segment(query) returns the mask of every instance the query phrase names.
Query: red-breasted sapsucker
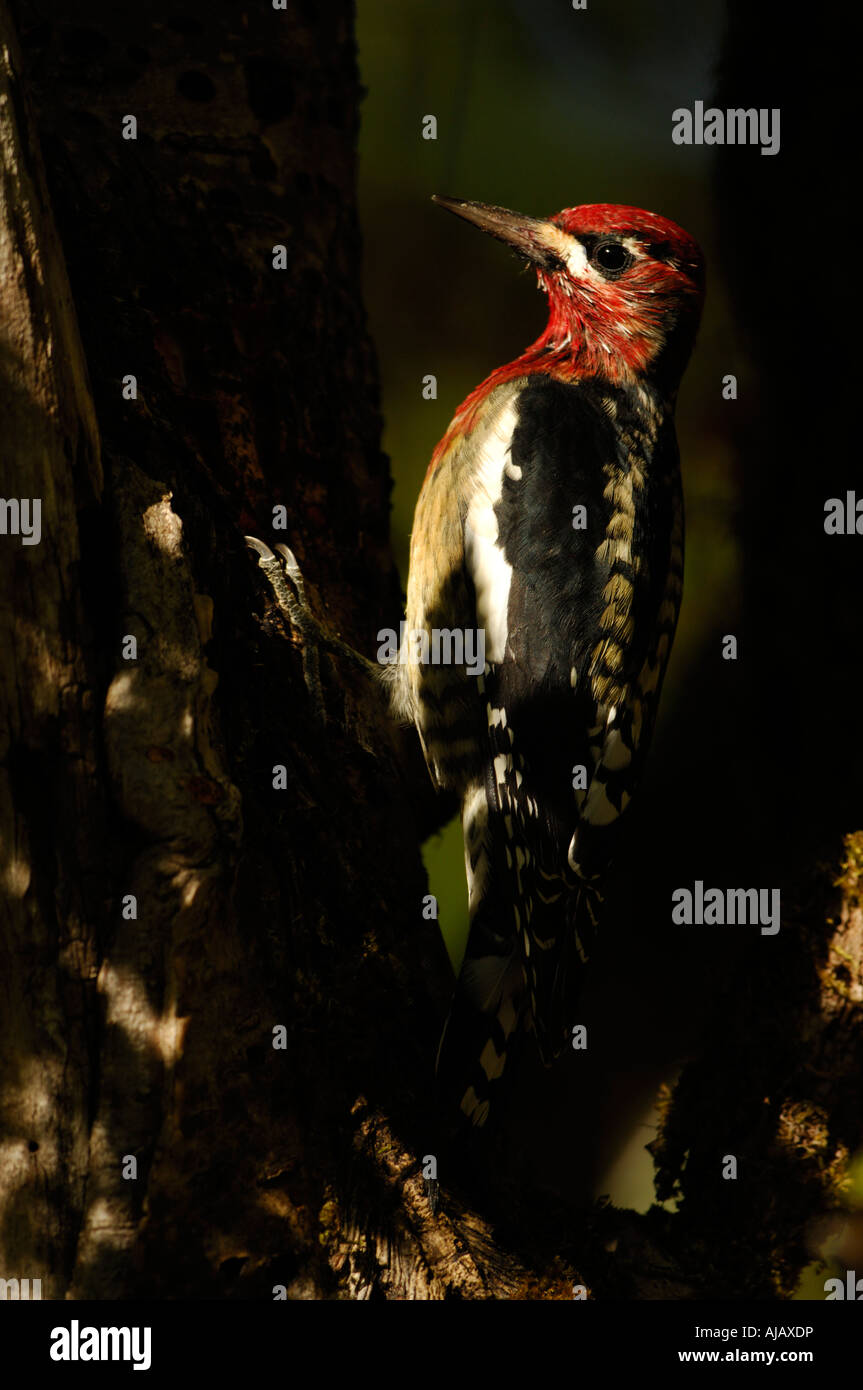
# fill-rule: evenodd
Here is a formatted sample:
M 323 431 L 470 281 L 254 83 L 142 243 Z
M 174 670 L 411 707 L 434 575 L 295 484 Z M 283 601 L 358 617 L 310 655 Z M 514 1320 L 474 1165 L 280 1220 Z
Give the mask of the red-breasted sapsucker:
M 564 210 L 546 221 L 478 203 L 437 198 L 442 206 L 500 239 L 533 264 L 549 302 L 548 327 L 519 359 L 493 372 L 463 403 L 434 453 L 417 505 L 411 547 L 404 649 L 393 676 L 396 711 L 416 724 L 434 783 L 457 793 L 461 802 L 470 915 L 469 941 L 437 1063 L 442 1089 L 473 1125 L 483 1125 L 516 1028 L 530 1022 L 544 1062 L 558 1053 L 566 1040 L 573 987 L 591 948 L 601 890 L 621 817 L 640 779 L 678 615 L 683 582 L 683 509 L 673 416 L 676 392 L 693 345 L 704 294 L 704 258 L 690 235 L 662 217 L 625 206 L 593 205 Z M 484 662 L 436 660 L 458 632 L 484 635 Z

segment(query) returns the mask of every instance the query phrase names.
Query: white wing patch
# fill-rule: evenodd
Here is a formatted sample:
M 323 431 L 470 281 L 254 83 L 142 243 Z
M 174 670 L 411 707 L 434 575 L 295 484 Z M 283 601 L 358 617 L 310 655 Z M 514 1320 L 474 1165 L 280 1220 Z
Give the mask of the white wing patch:
M 484 783 L 480 781 L 471 785 L 466 792 L 462 809 L 462 820 L 470 920 L 472 920 L 485 893 L 489 867 L 487 836 L 488 830 L 488 807 Z
M 513 436 L 518 420 L 518 409 L 510 400 L 495 417 L 479 446 L 475 470 L 475 489 L 469 504 L 465 526 L 465 561 L 476 592 L 477 624 L 485 630 L 485 655 L 488 662 L 497 663 L 503 660 L 508 632 L 507 617 L 512 569 L 498 543 L 498 526 L 494 508 L 501 498 L 505 470 L 510 467 L 513 479 L 517 470 L 511 465 L 510 452 Z

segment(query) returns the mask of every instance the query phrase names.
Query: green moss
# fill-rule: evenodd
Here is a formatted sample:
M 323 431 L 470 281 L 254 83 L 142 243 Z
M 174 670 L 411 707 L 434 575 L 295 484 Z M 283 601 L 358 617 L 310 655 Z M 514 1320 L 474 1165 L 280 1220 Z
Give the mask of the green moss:
M 320 1210 L 318 1217 L 320 1228 L 318 1237 L 320 1244 L 325 1245 L 334 1239 L 340 1227 L 340 1221 L 338 1203 L 332 1199 L 327 1199 Z
M 835 884 L 841 887 L 847 897 L 859 899 L 861 895 L 861 884 L 863 884 L 863 830 L 846 835 L 844 843 L 845 854 L 842 864 L 841 873 Z

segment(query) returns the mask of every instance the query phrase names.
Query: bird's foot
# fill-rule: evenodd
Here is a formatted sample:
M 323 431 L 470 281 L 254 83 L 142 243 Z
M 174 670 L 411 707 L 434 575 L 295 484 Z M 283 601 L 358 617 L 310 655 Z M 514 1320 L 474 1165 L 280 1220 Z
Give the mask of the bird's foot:
M 321 684 L 319 656 L 321 649 L 346 660 L 373 678 L 379 675 L 378 668 L 350 646 L 329 632 L 313 614 L 307 600 L 302 572 L 293 552 L 285 543 L 277 544 L 274 553 L 267 544 L 251 536 L 245 536 L 246 544 L 258 556 L 258 562 L 270 585 L 279 608 L 301 638 L 304 681 L 318 722 L 326 723 L 326 716 Z
M 440 1188 L 439 1181 L 435 1178 L 424 1178 L 423 1183 L 424 1195 L 427 1201 L 432 1215 L 436 1214 L 440 1206 Z
M 246 544 L 258 557 L 258 562 L 270 585 L 277 603 L 285 618 L 301 637 L 302 647 L 303 676 L 316 720 L 320 724 L 326 724 L 326 714 L 320 678 L 319 647 L 318 632 L 322 629 L 308 606 L 302 573 L 293 553 L 286 545 L 277 545 L 278 556 L 264 543 L 254 537 L 245 536 Z

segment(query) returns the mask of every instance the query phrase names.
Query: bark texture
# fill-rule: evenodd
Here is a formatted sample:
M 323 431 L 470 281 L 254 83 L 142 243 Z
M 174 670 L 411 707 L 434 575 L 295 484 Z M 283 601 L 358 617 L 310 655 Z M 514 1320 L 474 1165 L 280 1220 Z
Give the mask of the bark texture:
M 5 13 L 0 16 L 0 392 L 3 404 L 2 498 L 40 500 L 42 540 L 30 546 L 12 532 L 12 518 L 0 542 L 0 865 L 4 929 L 0 938 L 0 1053 L 4 1061 L 0 1097 L 0 1188 L 4 1197 L 0 1231 L 1 1266 L 7 1278 L 43 1277 L 43 1294 L 56 1297 L 66 1286 L 88 1174 L 89 1111 L 95 1082 L 92 1051 L 100 928 L 104 918 L 102 843 L 105 807 L 95 694 L 95 663 L 82 584 L 83 546 L 75 509 L 97 507 L 104 490 L 97 428 L 63 257 L 54 226 L 13 36 Z
M 9 892 L 4 942 L 4 1269 L 42 1280 L 48 1296 L 252 1294 L 282 1282 L 296 1295 L 338 1288 L 323 1236 L 378 1110 L 403 1126 L 427 1080 L 447 985 L 447 961 L 433 924 L 422 920 L 418 822 L 408 795 L 412 750 L 397 749 L 379 698 L 329 672 L 327 732 L 313 726 L 297 658 L 242 542 L 243 529 L 272 538 L 272 505 L 284 503 L 295 526 L 290 535 L 311 580 L 325 573 L 330 621 L 364 649 L 400 599 L 387 544 L 388 470 L 380 451 L 373 362 L 359 299 L 354 153 L 358 92 L 349 9 L 341 3 L 245 16 L 227 4 L 141 29 L 137 16 L 86 3 L 70 23 L 23 4 L 16 12 L 30 66 L 26 82 L 11 37 L 4 45 L 4 394 L 14 405 L 4 495 L 43 498 L 43 542 L 27 549 L 4 537 L 4 871 Z M 86 348 L 106 470 L 102 483 L 94 413 L 37 150 L 41 142 Z M 273 245 L 288 246 L 289 272 L 273 271 Z M 274 1050 L 271 1030 L 286 1025 L 286 1048 Z M 35 94 L 39 140 L 22 91 Z M 137 119 L 137 140 L 122 138 L 126 116 Z M 272 789 L 277 765 L 286 767 L 286 790 Z

